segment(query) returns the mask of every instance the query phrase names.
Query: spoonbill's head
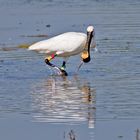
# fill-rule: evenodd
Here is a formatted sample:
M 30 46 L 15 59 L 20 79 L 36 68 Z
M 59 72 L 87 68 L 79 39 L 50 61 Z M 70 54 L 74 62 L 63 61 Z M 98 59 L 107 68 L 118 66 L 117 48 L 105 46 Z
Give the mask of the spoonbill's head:
M 83 51 L 81 55 L 81 57 L 83 61 L 83 62 L 88 63 L 90 60 L 90 47 L 91 41 L 94 36 L 95 32 L 94 34 L 94 27 L 92 26 L 88 26 L 87 29 L 87 38 L 85 46 Z
M 92 32 L 94 31 L 94 27 L 92 26 L 88 26 L 87 28 L 87 32 L 91 33 Z

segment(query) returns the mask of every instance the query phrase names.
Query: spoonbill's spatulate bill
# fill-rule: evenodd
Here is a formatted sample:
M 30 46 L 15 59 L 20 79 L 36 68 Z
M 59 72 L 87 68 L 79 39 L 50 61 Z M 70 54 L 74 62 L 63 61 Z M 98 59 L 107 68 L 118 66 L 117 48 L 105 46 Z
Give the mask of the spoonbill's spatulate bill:
M 61 67 L 60 68 L 55 65 L 49 62 L 56 57 L 62 57 L 66 58 L 71 56 L 76 55 L 81 53 L 82 62 L 86 63 L 90 61 L 90 47 L 94 47 L 95 48 L 96 46 L 94 38 L 94 27 L 92 26 L 88 26 L 87 29 L 87 34 L 78 32 L 67 32 L 51 38 L 46 40 L 40 41 L 32 45 L 27 49 L 31 50 L 36 51 L 40 53 L 44 53 L 48 56 L 45 59 L 46 64 L 59 70 L 59 73 L 62 75 L 67 75 L 67 72 L 65 71 L 66 65 L 66 61 L 63 61 L 63 63 Z

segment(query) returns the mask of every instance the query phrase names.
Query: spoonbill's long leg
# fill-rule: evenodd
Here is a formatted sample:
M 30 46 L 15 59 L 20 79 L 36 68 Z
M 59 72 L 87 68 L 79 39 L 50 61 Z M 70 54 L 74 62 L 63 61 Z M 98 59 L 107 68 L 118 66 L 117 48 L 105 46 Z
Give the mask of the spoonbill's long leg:
M 66 61 L 63 61 L 61 68 L 61 70 L 65 70 L 66 66 Z
M 84 63 L 82 60 L 78 67 L 77 72 L 78 72 L 81 67 Z
M 45 58 L 45 60 L 46 64 L 47 64 L 52 67 L 58 67 L 53 64 L 49 62 L 57 56 L 56 54 L 52 54 L 52 55 Z
M 46 64 L 52 67 L 57 69 L 59 72 L 59 74 L 67 76 L 68 75 L 66 71 L 65 70 L 65 66 L 66 68 L 65 64 L 66 64 L 64 60 L 61 68 L 60 68 L 55 65 L 49 62 L 57 56 L 57 54 L 53 54 L 50 56 L 45 58 L 45 60 Z

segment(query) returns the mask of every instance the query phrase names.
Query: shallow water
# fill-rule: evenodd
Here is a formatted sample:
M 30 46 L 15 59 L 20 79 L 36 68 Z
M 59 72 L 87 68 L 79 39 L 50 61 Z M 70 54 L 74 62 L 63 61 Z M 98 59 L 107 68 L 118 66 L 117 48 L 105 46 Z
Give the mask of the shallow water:
M 30 0 L 16 1 L 0 0 L 0 16 L 1 20 L 0 25 L 0 125 L 0 135 L 3 140 L 15 139 L 13 140 L 23 139 L 46 140 L 44 139 L 61 140 L 73 139 L 80 140 L 94 140 L 107 139 L 111 140 L 124 139 L 130 140 L 134 139 L 138 140 L 140 136 L 139 132 L 140 124 L 140 97 L 139 93 L 140 89 L 140 71 L 139 73 L 140 65 L 140 20 L 139 16 L 140 12 L 140 2 L 136 0 L 115 1 L 107 0 L 102 1 L 98 0 L 94 1 L 90 0 L 86 1 L 74 1 L 69 2 L 52 0 L 47 1 L 43 0 L 34 1 Z M 68 77 L 63 77 L 57 76 L 44 64 L 44 55 L 28 51 L 26 49 L 19 47 L 22 44 L 31 44 L 34 42 L 48 38 L 66 31 L 80 31 L 85 32 L 86 26 L 92 23 L 95 27 L 97 47 L 99 51 L 96 53 L 92 51 L 92 59 L 90 63 L 83 66 L 77 75 L 76 70 L 81 58 L 77 56 L 70 58 L 67 65 Z M 53 62 L 61 65 L 62 59 L 57 59 Z

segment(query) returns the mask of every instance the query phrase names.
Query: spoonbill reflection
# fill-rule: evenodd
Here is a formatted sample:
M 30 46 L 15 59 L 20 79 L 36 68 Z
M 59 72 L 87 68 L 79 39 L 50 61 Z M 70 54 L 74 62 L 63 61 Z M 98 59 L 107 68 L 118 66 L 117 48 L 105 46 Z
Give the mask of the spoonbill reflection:
M 52 67 L 57 69 L 60 75 L 64 75 L 67 76 L 67 73 L 65 69 L 66 67 L 66 59 L 64 58 L 67 58 L 71 56 L 76 55 L 81 53 L 82 62 L 79 66 L 79 69 L 83 63 L 88 63 L 90 60 L 90 47 L 96 47 L 94 39 L 94 27 L 92 26 L 88 26 L 87 29 L 87 34 L 79 32 L 67 32 L 56 36 L 46 40 L 40 41 L 28 47 L 30 48 L 27 49 L 31 50 L 36 51 L 40 53 L 44 53 L 48 56 L 45 59 L 46 64 Z M 64 59 L 63 63 L 61 67 L 59 67 L 51 63 L 50 61 L 56 57 L 63 57 Z
M 80 80 L 77 77 L 71 80 L 68 80 L 67 77 L 57 77 L 53 76 L 46 79 L 48 80 L 45 79 L 41 81 L 32 87 L 32 101 L 33 115 L 35 120 L 41 122 L 57 123 L 74 124 L 79 124 L 83 123 L 88 125 L 89 128 L 94 128 L 95 119 L 94 121 L 95 113 L 95 99 L 96 93 L 95 89 L 90 87 L 90 83 L 84 80 Z M 61 78 L 65 78 L 66 79 L 61 79 Z

